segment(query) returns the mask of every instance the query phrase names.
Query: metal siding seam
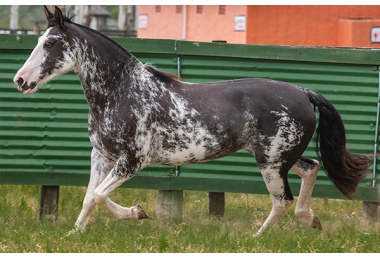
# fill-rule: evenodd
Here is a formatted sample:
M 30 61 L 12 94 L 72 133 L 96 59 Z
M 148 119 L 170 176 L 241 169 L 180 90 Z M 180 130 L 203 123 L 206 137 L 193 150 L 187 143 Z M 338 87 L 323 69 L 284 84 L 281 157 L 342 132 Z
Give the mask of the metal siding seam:
M 375 187 L 376 187 L 376 177 L 377 163 L 377 159 L 378 141 L 379 129 L 380 111 L 380 66 L 378 66 L 378 81 L 379 79 L 378 85 L 379 83 L 378 91 L 377 110 L 377 115 L 375 132 L 374 147 L 374 158 L 373 173 L 372 186 Z
M 181 76 L 181 57 L 177 57 L 177 74 L 180 79 Z M 180 174 L 180 166 L 175 166 L 175 175 L 177 178 Z

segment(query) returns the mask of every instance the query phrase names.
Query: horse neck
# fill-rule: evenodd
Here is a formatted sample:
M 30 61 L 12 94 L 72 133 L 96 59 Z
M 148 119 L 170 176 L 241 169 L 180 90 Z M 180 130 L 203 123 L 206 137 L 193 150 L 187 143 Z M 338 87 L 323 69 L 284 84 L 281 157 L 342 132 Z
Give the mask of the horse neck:
M 138 61 L 133 55 L 126 51 L 121 50 L 117 44 L 113 44 L 112 40 L 107 39 L 103 36 L 96 35 L 92 36 L 90 34 L 81 32 L 81 37 L 76 37 L 73 44 L 76 54 L 77 62 L 74 71 L 79 77 L 85 93 L 90 109 L 96 106 L 105 108 L 106 102 L 110 102 L 110 99 L 115 98 L 122 87 L 126 92 L 128 87 L 126 83 L 130 82 L 130 72 L 135 70 L 135 65 L 140 66 L 141 62 Z

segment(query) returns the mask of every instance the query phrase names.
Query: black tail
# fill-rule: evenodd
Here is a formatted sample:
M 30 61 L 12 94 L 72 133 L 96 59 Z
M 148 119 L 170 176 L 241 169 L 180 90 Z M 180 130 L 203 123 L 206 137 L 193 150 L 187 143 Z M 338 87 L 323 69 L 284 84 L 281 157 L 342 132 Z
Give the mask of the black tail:
M 329 178 L 340 191 L 348 198 L 352 199 L 352 195 L 356 190 L 358 185 L 364 177 L 368 174 L 367 171 L 373 160 L 373 156 L 369 155 L 362 155 L 350 152 L 346 147 L 346 142 L 345 129 L 341 117 L 332 104 L 320 94 L 314 90 L 304 89 L 307 94 L 309 99 L 312 104 L 318 107 L 319 111 L 319 122 L 316 133 L 316 148 L 318 156 L 321 157 L 322 165 Z

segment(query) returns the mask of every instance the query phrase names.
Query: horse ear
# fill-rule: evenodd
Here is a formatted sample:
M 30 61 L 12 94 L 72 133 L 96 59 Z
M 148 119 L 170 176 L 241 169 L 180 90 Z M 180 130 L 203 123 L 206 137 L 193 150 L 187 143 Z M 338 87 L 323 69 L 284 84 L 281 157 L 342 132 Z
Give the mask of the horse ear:
M 61 29 L 64 27 L 65 23 L 65 22 L 61 9 L 56 6 L 55 9 L 55 15 L 54 15 L 56 20 L 58 24 Z
M 53 14 L 51 13 L 46 5 L 44 5 L 44 10 L 47 21 L 48 20 L 53 17 Z

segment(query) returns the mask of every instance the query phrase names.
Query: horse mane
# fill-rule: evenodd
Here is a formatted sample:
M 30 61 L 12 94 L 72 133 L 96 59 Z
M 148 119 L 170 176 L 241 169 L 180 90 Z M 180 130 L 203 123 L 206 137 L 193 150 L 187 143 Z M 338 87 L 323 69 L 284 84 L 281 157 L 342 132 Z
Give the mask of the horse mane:
M 171 73 L 164 72 L 159 70 L 149 63 L 146 63 L 144 66 L 146 70 L 147 70 L 160 80 L 166 83 L 180 82 L 180 78 L 176 75 Z

